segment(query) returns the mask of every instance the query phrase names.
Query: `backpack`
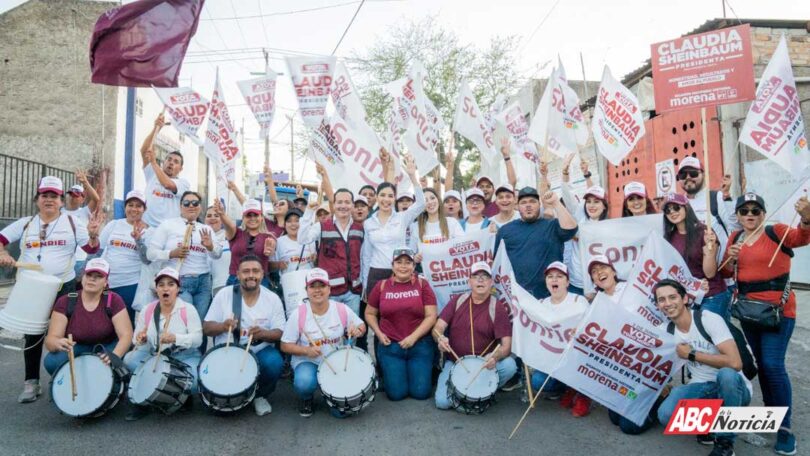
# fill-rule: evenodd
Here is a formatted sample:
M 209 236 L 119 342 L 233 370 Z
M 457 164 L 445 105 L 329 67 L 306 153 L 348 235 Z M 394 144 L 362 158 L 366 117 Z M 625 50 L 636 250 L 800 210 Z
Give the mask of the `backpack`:
M 794 258 L 794 253 L 792 249 L 784 245 L 779 237 L 776 233 L 773 225 L 767 225 L 764 229 L 765 234 L 775 243 L 780 246 L 782 252 L 789 256 L 790 258 Z M 736 243 L 742 231 L 735 231 L 729 238 L 729 243 L 732 244 Z
M 78 299 L 79 294 L 76 292 L 72 292 L 67 294 L 68 298 L 68 303 L 65 315 L 69 321 L 75 311 Z M 102 294 L 102 298 L 106 296 L 106 301 L 105 312 L 108 318 L 112 321 L 111 296 L 110 291 L 104 291 Z
M 718 222 L 726 234 L 728 234 L 728 229 L 725 224 L 724 220 L 720 217 L 719 212 L 717 199 L 718 191 L 714 190 L 710 190 L 710 205 L 709 210 L 712 215 Z
M 151 320 L 156 308 L 158 304 L 157 300 L 147 305 L 147 306 L 144 312 L 145 318 L 145 322 L 148 328 L 149 321 Z M 180 310 L 180 316 L 183 323 L 187 326 L 188 325 L 187 308 L 183 306 Z
M 298 326 L 299 334 L 303 334 L 306 320 L 307 310 L 308 307 L 304 301 L 298 306 Z M 343 303 L 335 302 L 337 305 L 337 311 L 342 325 L 344 329 L 348 327 L 348 315 L 346 307 Z
M 490 295 L 488 307 L 488 313 L 491 321 L 494 325 L 495 317 L 497 301 L 494 296 Z M 471 297 L 471 292 L 466 292 L 459 296 L 455 306 L 455 311 L 458 311 L 461 306 Z
M 748 345 L 744 335 L 741 330 L 724 319 L 726 325 L 731 334 L 741 358 L 742 364 L 742 371 L 746 378 L 750 380 L 756 377 L 758 370 L 755 360 Z M 714 345 L 713 341 L 708 333 L 705 329 L 702 322 L 702 310 L 693 310 L 692 314 L 695 325 L 702 337 L 710 343 Z M 670 321 L 667 327 L 667 333 L 674 335 L 675 326 L 674 322 Z

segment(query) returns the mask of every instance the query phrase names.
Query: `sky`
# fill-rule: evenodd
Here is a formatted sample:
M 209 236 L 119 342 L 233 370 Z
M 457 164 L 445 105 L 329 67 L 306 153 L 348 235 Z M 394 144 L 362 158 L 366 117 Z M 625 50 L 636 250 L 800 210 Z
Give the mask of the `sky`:
M 676 2 L 653 0 L 500 0 L 496 2 L 479 0 L 366 0 L 335 54 L 340 58 L 362 52 L 398 23 L 422 20 L 426 16 L 435 16 L 437 24 L 457 34 L 461 43 L 484 48 L 492 37 L 518 35 L 518 72 L 523 77 L 547 77 L 553 65 L 543 65 L 559 55 L 570 79 L 582 79 L 580 52 L 583 56 L 585 76 L 592 81 L 600 79 L 603 66 L 608 64 L 615 76 L 627 74 L 649 58 L 650 44 L 679 36 L 696 28 L 706 21 L 723 16 L 723 0 L 680 0 Z M 289 171 L 290 115 L 294 115 L 297 104 L 283 57 L 298 53 L 331 54 L 360 4 L 358 0 L 206 0 L 196 35 L 192 40 L 181 73 L 180 85 L 190 85 L 209 99 L 213 90 L 215 73 L 218 66 L 232 120 L 245 126 L 245 149 L 250 170 L 259 171 L 263 162 L 263 142 L 258 139 L 258 126 L 249 110 L 242 102 L 236 81 L 251 78 L 250 72 L 264 71 L 262 48 L 270 49 L 270 67 L 284 75 L 279 77 L 276 98 L 278 108 L 271 131 L 271 162 L 278 171 Z M 726 0 L 726 17 L 810 20 L 810 2 L 791 0 Z M 296 176 L 303 172 L 308 180 L 314 179 L 314 167 L 310 161 L 296 160 Z M 25 0 L 0 0 L 0 13 L 10 9 Z M 293 117 L 294 129 L 304 128 L 300 117 Z

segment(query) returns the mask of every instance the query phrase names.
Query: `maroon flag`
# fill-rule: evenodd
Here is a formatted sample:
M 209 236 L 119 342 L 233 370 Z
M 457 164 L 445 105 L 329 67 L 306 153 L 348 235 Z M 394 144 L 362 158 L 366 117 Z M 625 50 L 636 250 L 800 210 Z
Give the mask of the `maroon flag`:
M 90 62 L 92 73 L 91 82 L 116 86 L 139 87 L 176 87 L 181 66 L 191 38 L 195 34 L 204 0 L 142 0 L 109 10 L 99 17 L 96 23 L 90 45 Z

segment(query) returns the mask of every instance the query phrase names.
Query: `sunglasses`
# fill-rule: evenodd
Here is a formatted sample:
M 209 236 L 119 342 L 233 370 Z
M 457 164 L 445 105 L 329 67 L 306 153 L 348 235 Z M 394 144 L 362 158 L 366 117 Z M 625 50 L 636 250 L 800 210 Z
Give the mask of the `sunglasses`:
M 674 204 L 670 204 L 670 205 L 665 206 L 664 211 L 665 214 L 676 213 L 680 211 L 683 206 L 678 205 Z
M 737 214 L 742 216 L 746 216 L 750 214 L 754 216 L 758 216 L 762 214 L 763 210 L 759 208 L 752 208 L 750 209 L 746 208 L 742 208 L 737 210 Z
M 200 206 L 200 201 L 198 200 L 185 200 L 181 202 L 182 206 L 187 208 L 190 207 L 195 207 L 195 208 Z
M 250 236 L 247 243 L 247 248 L 248 252 L 252 251 L 254 247 L 256 240 L 256 236 Z
M 696 178 L 700 175 L 700 171 L 698 170 L 691 169 L 689 170 L 682 170 L 678 172 L 677 177 L 678 180 L 683 180 L 687 178 L 687 176 L 690 178 Z

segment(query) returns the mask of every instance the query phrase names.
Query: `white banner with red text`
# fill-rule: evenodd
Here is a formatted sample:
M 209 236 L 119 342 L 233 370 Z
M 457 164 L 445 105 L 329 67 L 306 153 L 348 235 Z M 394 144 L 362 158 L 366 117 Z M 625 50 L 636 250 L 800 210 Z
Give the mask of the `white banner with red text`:
M 299 105 L 299 112 L 305 124 L 312 129 L 319 128 L 321 121 L 324 117 L 332 83 L 332 79 L 337 58 L 333 56 L 297 56 L 295 57 L 286 57 L 286 61 Z
M 204 142 L 197 136 L 197 132 L 202 124 L 209 109 L 209 101 L 200 95 L 199 93 L 188 87 L 172 88 L 158 88 L 153 86 L 153 88 L 164 105 L 170 117 L 172 125 L 177 131 L 186 136 L 193 142 L 199 146 Z

